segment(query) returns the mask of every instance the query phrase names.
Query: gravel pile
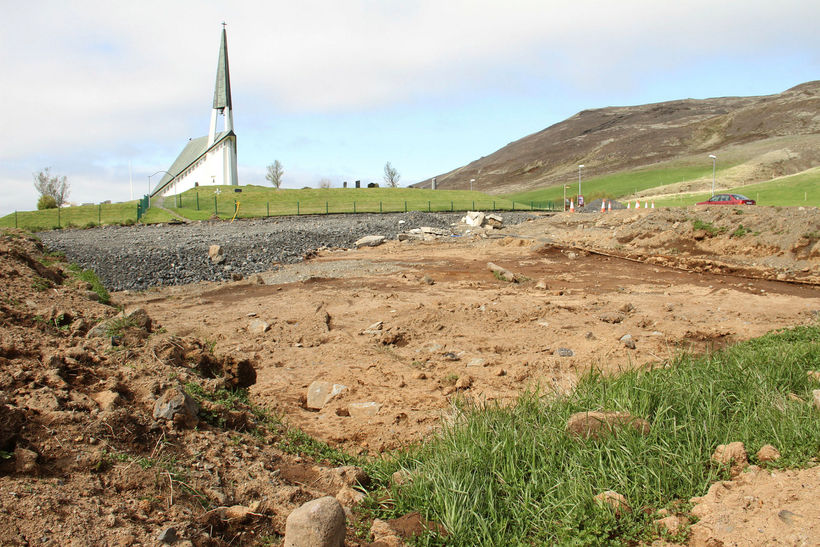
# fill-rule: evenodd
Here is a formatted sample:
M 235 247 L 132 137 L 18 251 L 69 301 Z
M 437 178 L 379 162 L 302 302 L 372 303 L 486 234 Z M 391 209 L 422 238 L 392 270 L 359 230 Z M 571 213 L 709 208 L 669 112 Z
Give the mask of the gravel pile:
M 426 226 L 448 230 L 463 217 L 463 213 L 435 213 L 411 212 L 406 213 L 285 217 L 245 220 L 230 223 L 222 221 L 204 221 L 185 225 L 113 226 L 82 230 L 56 230 L 37 234 L 50 250 L 64 252 L 68 259 L 94 271 L 109 290 L 143 290 L 153 286 L 186 284 L 205 280 L 214 281 L 227 280 L 237 273 L 245 276 L 277 268 L 278 263 L 293 263 L 301 261 L 305 254 L 321 248 L 350 248 L 357 239 L 367 235 L 381 235 L 394 240 L 399 232 Z M 207 255 L 209 247 L 216 244 L 223 248 L 226 261 L 214 265 Z M 517 224 L 532 216 L 527 213 L 503 213 L 504 224 Z

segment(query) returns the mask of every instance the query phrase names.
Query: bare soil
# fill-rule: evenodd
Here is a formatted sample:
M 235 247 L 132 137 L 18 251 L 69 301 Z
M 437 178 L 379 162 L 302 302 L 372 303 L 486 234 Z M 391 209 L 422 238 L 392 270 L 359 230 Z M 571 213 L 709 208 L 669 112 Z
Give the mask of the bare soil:
M 426 241 L 390 242 L 376 248 L 321 252 L 310 260 L 236 282 L 204 283 L 112 295 L 126 313 L 143 307 L 154 324 L 115 347 L 109 337 L 89 337 L 89 328 L 117 311 L 90 300 L 77 282 L 48 283 L 21 255 L 40 261 L 43 252 L 34 241 L 6 235 L 0 249 L 3 299 L 0 353 L 4 370 L 0 408 L 0 448 L 9 456 L 0 468 L 0 537 L 12 544 L 151 544 L 163 528 L 175 525 L 183 541 L 198 545 L 251 544 L 279 541 L 288 512 L 307 500 L 342 489 L 345 473 L 280 451 L 283 429 L 257 427 L 260 418 L 244 404 L 202 403 L 209 417 L 195 428 L 152 417 L 154 405 L 165 389 L 187 383 L 210 391 L 230 380 L 228 372 L 203 377 L 202 369 L 229 371 L 232 363 L 246 359 L 256 368 L 256 382 L 250 388 L 251 401 L 281 415 L 285 422 L 350 453 L 373 454 L 425 439 L 442 427 L 455 394 L 509 405 L 527 388 L 570 390 L 580 374 L 594 366 L 608 373 L 666 360 L 682 350 L 704 352 L 782 327 L 817 322 L 820 308 L 819 210 L 756 208 L 740 215 L 727 210 L 623 211 L 609 215 L 555 215 L 503 230 L 464 230 L 463 237 Z M 725 544 L 757 544 L 751 531 L 764 515 L 733 505 L 738 512 Z M 306 389 L 316 379 L 344 385 L 347 389 L 318 411 L 306 408 Z M 820 531 L 801 500 L 790 512 L 805 516 L 800 533 L 817 538 Z M 350 403 L 378 402 L 379 410 L 373 417 L 351 416 Z M 517 284 L 498 280 L 486 266 L 490 261 L 519 275 Z M 355 532 L 359 515 L 353 506 L 347 543 L 366 544 Z M 699 526 L 716 531 L 709 514 L 727 509 L 719 503 L 702 515 Z M 227 517 L 224 508 L 239 505 L 247 510 L 242 519 Z M 750 232 L 734 236 L 736 216 Z M 694 228 L 694 219 L 711 224 L 716 232 Z M 100 393 L 115 392 L 117 401 L 109 406 Z M 783 474 L 778 481 L 801 481 L 803 476 Z M 633 336 L 634 350 L 620 340 L 624 334 Z

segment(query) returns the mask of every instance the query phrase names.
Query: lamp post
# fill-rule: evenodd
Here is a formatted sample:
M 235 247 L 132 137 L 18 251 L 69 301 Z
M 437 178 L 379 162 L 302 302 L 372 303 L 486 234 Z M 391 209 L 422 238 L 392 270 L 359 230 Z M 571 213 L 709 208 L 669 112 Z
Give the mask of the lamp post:
M 147 195 L 149 196 L 149 207 L 150 205 L 151 183 L 151 178 L 157 174 L 162 173 L 164 173 L 172 177 L 174 176 L 164 170 L 160 170 L 148 176 L 148 191 Z
M 581 193 L 581 169 L 585 166 L 582 164 L 578 166 L 579 171 L 578 172 L 578 184 L 579 188 L 578 193 L 580 197 Z
M 565 185 L 563 185 L 563 212 L 566 212 L 566 191 L 569 186 Z
M 470 179 L 470 191 L 474 190 L 473 189 L 473 184 L 475 181 L 475 179 Z
M 715 191 L 715 182 L 716 162 L 716 156 L 712 154 L 708 155 L 713 161 L 713 174 L 712 191 L 712 195 L 714 195 Z

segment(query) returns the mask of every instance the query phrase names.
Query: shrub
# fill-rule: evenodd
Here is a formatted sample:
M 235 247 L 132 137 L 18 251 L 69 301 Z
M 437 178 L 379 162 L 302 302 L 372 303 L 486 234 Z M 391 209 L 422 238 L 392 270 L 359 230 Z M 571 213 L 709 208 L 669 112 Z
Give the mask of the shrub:
M 37 209 L 40 210 L 53 209 L 57 208 L 57 204 L 55 199 L 51 196 L 47 195 L 41 195 L 37 203 Z

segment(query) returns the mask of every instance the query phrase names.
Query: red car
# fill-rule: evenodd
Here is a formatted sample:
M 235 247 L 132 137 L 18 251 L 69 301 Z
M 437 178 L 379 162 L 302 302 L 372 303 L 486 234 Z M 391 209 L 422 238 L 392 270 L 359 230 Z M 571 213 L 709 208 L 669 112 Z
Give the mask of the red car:
M 697 205 L 755 205 L 756 201 L 739 194 L 718 194 L 713 196 L 707 201 L 697 203 Z

